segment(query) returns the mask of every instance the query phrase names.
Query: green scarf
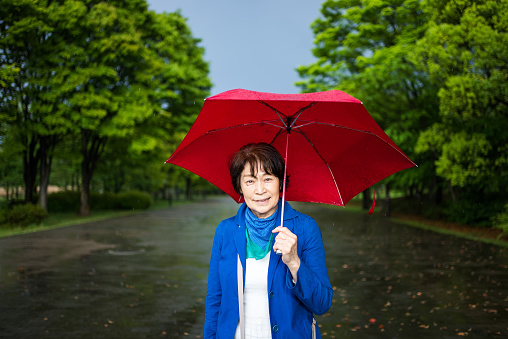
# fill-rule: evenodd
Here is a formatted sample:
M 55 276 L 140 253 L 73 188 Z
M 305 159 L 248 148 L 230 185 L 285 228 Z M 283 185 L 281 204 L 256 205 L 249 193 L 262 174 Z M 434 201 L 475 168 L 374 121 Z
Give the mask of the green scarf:
M 265 249 L 262 248 L 253 242 L 250 237 L 248 229 L 246 227 L 247 251 L 247 258 L 254 258 L 257 260 L 263 259 L 267 254 L 269 252 L 273 245 L 274 236 L 273 232 L 268 243 Z

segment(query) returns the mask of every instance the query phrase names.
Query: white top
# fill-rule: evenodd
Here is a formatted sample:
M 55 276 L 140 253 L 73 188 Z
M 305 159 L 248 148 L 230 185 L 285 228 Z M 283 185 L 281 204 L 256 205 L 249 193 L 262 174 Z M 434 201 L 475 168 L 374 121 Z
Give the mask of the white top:
M 246 271 L 245 278 L 244 299 L 245 339 L 272 339 L 271 331 L 269 311 L 267 283 L 268 277 L 268 269 L 271 251 L 262 259 L 257 260 L 253 258 L 246 259 Z M 235 335 L 235 339 L 241 339 L 240 332 L 240 327 L 238 324 Z

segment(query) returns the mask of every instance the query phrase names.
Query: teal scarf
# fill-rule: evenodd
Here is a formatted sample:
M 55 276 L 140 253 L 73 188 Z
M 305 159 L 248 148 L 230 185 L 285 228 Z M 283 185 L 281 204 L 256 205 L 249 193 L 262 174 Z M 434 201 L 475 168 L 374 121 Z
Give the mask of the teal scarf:
M 278 210 L 269 217 L 264 219 L 257 218 L 248 207 L 246 210 L 245 216 L 246 228 L 247 250 L 247 258 L 254 258 L 257 260 L 263 259 L 270 250 L 273 244 L 274 236 L 272 232 L 276 225 L 277 221 Z

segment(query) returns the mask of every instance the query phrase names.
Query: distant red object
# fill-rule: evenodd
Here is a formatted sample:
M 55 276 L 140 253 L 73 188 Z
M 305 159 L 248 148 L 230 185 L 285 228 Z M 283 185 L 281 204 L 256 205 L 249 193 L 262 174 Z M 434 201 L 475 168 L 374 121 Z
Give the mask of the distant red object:
M 229 157 L 247 143 L 267 142 L 273 145 L 286 160 L 287 173 L 290 180 L 284 198 L 291 201 L 306 201 L 344 206 L 350 199 L 377 182 L 394 173 L 416 165 L 397 146 L 376 123 L 359 100 L 339 90 L 304 94 L 274 94 L 237 89 L 224 92 L 208 98 L 194 124 L 180 145 L 166 162 L 181 166 L 209 181 L 240 203 L 241 198 L 234 190 L 231 182 L 228 165 Z

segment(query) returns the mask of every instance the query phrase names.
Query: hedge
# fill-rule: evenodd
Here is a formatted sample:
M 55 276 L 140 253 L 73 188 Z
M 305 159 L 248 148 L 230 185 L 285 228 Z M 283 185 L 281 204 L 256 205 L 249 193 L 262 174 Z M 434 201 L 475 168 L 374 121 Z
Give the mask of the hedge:
M 13 227 L 25 227 L 34 224 L 38 225 L 49 215 L 44 209 L 39 206 L 31 204 L 26 204 L 24 205 L 17 205 L 10 209 L 4 210 L 0 218 L 0 223 L 2 226 Z
M 149 208 L 153 202 L 152 198 L 148 193 L 139 191 L 128 191 L 126 192 L 115 193 L 107 192 L 101 193 L 95 192 L 91 192 L 90 197 L 90 206 L 91 210 L 136 210 Z M 80 206 L 80 191 L 60 191 L 48 195 L 48 210 L 50 213 L 59 212 L 75 212 L 79 210 Z

